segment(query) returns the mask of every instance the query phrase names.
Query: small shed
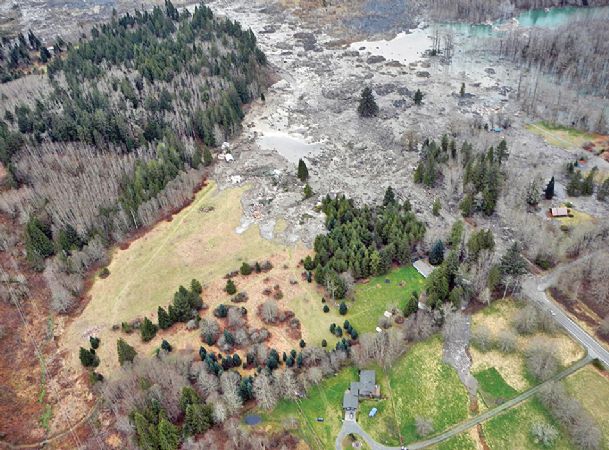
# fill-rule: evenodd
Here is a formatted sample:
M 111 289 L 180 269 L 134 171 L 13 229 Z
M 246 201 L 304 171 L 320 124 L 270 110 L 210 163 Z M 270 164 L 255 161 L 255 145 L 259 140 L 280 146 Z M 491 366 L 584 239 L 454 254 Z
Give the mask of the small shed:
M 370 410 L 369 415 L 369 417 L 375 417 L 375 415 L 376 415 L 378 411 L 376 407 L 374 407 Z
M 558 207 L 554 208 L 551 208 L 550 211 L 552 217 L 568 217 L 569 213 L 569 209 L 566 207 Z
M 224 158 L 226 162 L 230 162 L 234 161 L 234 158 L 232 154 L 228 153 L 226 153 Z
M 414 268 L 425 278 L 427 278 L 435 268 L 429 264 L 429 263 L 422 259 L 419 259 L 413 263 Z
M 230 149 L 230 143 L 225 141 L 225 142 L 222 143 L 221 148 L 224 152 L 225 151 L 229 149 Z

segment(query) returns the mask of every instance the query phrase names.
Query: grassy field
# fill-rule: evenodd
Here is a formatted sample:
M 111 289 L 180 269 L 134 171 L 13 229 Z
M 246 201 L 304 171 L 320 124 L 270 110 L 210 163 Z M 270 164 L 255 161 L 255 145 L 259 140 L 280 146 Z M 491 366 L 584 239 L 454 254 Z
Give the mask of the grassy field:
M 432 448 L 436 450 L 477 450 L 476 444 L 470 435 L 466 433 L 464 433 L 447 440 L 440 444 Z
M 507 384 L 520 393 L 536 384 L 527 373 L 524 354 L 532 338 L 539 338 L 551 343 L 556 351 L 559 362 L 565 368 L 581 358 L 584 354 L 583 349 L 567 335 L 559 332 L 553 335 L 540 333 L 524 336 L 518 336 L 516 352 L 509 353 L 503 353 L 497 350 L 482 352 L 474 346 L 470 346 L 470 353 L 472 357 L 472 373 L 476 374 L 491 369 L 495 370 Z M 472 320 L 472 328 L 482 325 L 488 327 L 495 337 L 503 330 L 510 329 L 515 315 L 524 304 L 508 299 L 497 301 L 473 315 Z
M 72 366 L 79 367 L 75 349 L 84 344 L 89 334 L 98 335 L 103 342 L 98 352 L 101 360 L 100 369 L 105 373 L 117 366 L 115 341 L 122 336 L 142 354 L 150 354 L 164 336 L 177 348 L 198 347 L 200 342 L 196 333 L 182 331 L 184 326 L 176 326 L 164 332 L 148 344 L 142 344 L 137 333 L 130 335 L 111 331 L 112 325 L 146 316 L 155 320 L 158 305 L 167 305 L 180 284 L 188 284 L 193 277 L 204 283 L 203 300 L 212 307 L 221 302 L 228 303 L 230 298 L 222 291 L 225 282 L 222 278 L 227 272 L 238 269 L 242 261 L 271 260 L 275 268 L 267 274 L 236 278 L 237 286 L 249 294 L 248 309 L 255 311 L 256 303 L 267 299 L 261 293 L 266 285 L 280 284 L 285 296 L 280 303 L 282 308 L 294 310 L 302 322 L 303 337 L 317 345 L 331 322 L 343 322 L 337 312 L 322 313 L 321 296 L 314 283 L 301 282 L 298 263 L 309 251 L 302 246 L 291 247 L 261 238 L 256 224 L 240 235 L 235 232 L 242 214 L 240 198 L 248 186 L 220 191 L 211 183 L 196 195 L 193 203 L 174 216 L 172 220 L 159 223 L 144 235 L 132 242 L 128 248 L 114 250 L 109 266 L 110 274 L 106 279 L 97 279 L 88 293 L 90 300 L 80 316 L 66 327 L 61 344 L 72 357 Z M 296 342 L 287 340 L 281 330 L 272 330 L 274 340 L 273 344 L 280 348 L 292 348 Z M 260 326 L 254 313 L 249 317 L 251 326 Z M 287 282 L 291 278 L 299 281 L 295 286 Z M 331 337 L 328 331 L 323 337 Z
M 292 428 L 288 424 L 295 419 L 297 427 L 290 430 L 308 443 L 311 448 L 323 450 L 334 448 L 335 440 L 342 425 L 343 414 L 342 409 L 342 399 L 345 391 L 353 380 L 357 380 L 357 370 L 353 368 L 346 368 L 333 377 L 327 379 L 309 391 L 308 397 L 298 402 L 288 401 L 281 401 L 271 413 L 261 413 L 263 420 L 263 426 L 275 430 L 280 430 L 284 428 Z M 316 422 L 317 417 L 323 417 L 325 422 Z
M 576 210 L 576 208 L 569 208 L 570 212 L 570 217 L 560 217 L 553 219 L 562 225 L 573 227 L 587 223 L 596 223 L 597 219 L 593 216 L 585 212 Z
M 493 367 L 492 367 L 473 374 L 479 384 L 478 389 L 486 406 L 492 408 L 512 398 L 517 395 L 517 391 L 515 389 L 505 382 L 500 373 Z
M 564 382 L 571 395 L 581 402 L 584 407 L 595 419 L 603 432 L 605 449 L 609 448 L 609 378 L 600 373 L 595 367 L 587 366 L 567 378 Z
M 386 275 L 371 278 L 366 284 L 358 284 L 355 289 L 354 301 L 349 304 L 349 312 L 347 317 L 352 325 L 361 333 L 373 331 L 377 325 L 378 320 L 386 310 L 393 306 L 403 309 L 412 292 L 421 290 L 424 285 L 424 278 L 410 265 L 394 270 Z
M 596 139 L 601 135 L 593 134 L 572 128 L 556 125 L 545 121 L 541 121 L 536 123 L 530 124 L 527 127 L 528 130 L 544 138 L 547 143 L 554 146 L 567 149 L 579 149 L 586 143 Z
M 416 344 L 385 374 L 377 370 L 377 379 L 380 375 L 381 393 L 388 399 L 377 403 L 365 402 L 360 409 L 358 420 L 364 429 L 380 442 L 389 445 L 399 445 L 399 439 L 395 432 L 396 427 L 404 438 L 404 442 L 411 442 L 419 439 L 415 429 L 415 417 L 420 416 L 430 419 L 438 432 L 467 418 L 468 414 L 468 396 L 454 369 L 442 362 L 442 341 L 438 335 L 426 341 Z M 374 405 L 380 410 L 374 418 L 368 418 L 368 412 Z
M 571 449 L 570 443 L 562 430 L 536 398 L 531 398 L 524 403 L 482 424 L 485 439 L 490 449 L 512 450 L 533 449 L 541 449 L 548 448 L 535 442 L 531 434 L 531 428 L 534 423 L 539 422 L 551 423 L 559 432 L 559 436 L 551 448 L 559 450 L 564 449 Z

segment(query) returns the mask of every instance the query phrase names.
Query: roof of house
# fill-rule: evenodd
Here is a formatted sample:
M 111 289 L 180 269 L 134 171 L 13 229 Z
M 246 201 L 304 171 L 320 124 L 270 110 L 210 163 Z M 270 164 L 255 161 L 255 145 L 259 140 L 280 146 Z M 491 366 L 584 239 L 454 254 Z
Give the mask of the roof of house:
M 566 207 L 558 207 L 554 208 L 551 208 L 551 214 L 556 217 L 559 216 L 568 216 L 568 208 Z
M 359 395 L 370 395 L 374 393 L 376 388 L 376 384 L 375 379 L 376 375 L 374 370 L 362 370 L 360 372 Z
M 358 396 L 350 391 L 346 391 L 344 394 L 343 399 L 343 409 L 357 409 L 358 405 Z

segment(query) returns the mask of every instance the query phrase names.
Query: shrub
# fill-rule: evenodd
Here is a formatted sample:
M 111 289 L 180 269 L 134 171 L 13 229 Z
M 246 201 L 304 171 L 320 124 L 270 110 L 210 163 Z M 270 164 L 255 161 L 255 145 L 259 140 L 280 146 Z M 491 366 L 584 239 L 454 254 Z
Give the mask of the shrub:
M 340 315 L 346 315 L 348 311 L 348 308 L 345 302 L 341 302 L 339 307 L 339 311 Z
M 549 344 L 538 340 L 534 340 L 527 349 L 526 362 L 528 371 L 536 378 L 542 381 L 548 380 L 550 378 L 557 372 L 560 366 L 554 351 Z
M 558 436 L 558 432 L 555 427 L 551 425 L 544 422 L 537 422 L 532 425 L 531 433 L 535 442 L 542 445 L 546 447 L 552 447 L 554 442 Z
M 306 343 L 302 338 L 299 343 L 300 348 L 304 348 L 306 345 Z
M 162 340 L 161 347 L 161 349 L 167 352 L 171 352 L 173 348 L 172 347 L 170 343 L 166 340 Z
M 249 298 L 247 293 L 245 292 L 240 292 L 236 295 L 235 295 L 231 298 L 231 302 L 235 303 L 239 303 L 246 302 Z
M 108 277 L 110 274 L 110 269 L 109 271 L 108 267 L 105 267 L 101 269 L 100 268 L 99 274 L 98 274 L 100 278 L 104 279 Z
M 223 318 L 227 317 L 228 313 L 228 308 L 227 306 L 223 304 L 219 304 L 214 310 L 213 312 L 214 316 L 219 318 Z
M 433 424 L 430 419 L 424 418 L 418 415 L 415 419 L 415 425 L 417 434 L 421 437 L 427 436 L 427 435 L 431 434 L 434 430 Z
M 247 276 L 251 274 L 253 270 L 251 266 L 251 265 L 246 262 L 243 262 L 240 268 L 240 273 L 245 276 Z
M 233 280 L 232 279 L 228 279 L 226 283 L 225 289 L 226 293 L 230 295 L 234 295 L 237 291 L 236 286 Z
M 80 346 L 79 354 L 79 358 L 81 363 L 84 367 L 97 367 L 99 364 L 99 357 L 96 355 L 94 350 L 88 350 Z
M 327 304 L 323 306 L 323 311 L 324 313 L 328 313 L 330 310 L 329 306 Z
M 191 291 L 199 295 L 202 293 L 203 289 L 201 284 L 198 280 L 194 279 L 192 279 L 191 282 Z
M 90 344 L 93 349 L 97 349 L 98 348 L 100 343 L 100 339 L 98 337 L 90 336 L 89 340 L 90 342 Z
M 323 347 L 327 347 L 327 343 L 326 339 L 323 339 L 321 343 L 322 348 Z
M 472 342 L 480 351 L 485 352 L 491 350 L 493 344 L 491 331 L 487 327 L 483 325 L 479 325 L 473 330 L 472 337 Z

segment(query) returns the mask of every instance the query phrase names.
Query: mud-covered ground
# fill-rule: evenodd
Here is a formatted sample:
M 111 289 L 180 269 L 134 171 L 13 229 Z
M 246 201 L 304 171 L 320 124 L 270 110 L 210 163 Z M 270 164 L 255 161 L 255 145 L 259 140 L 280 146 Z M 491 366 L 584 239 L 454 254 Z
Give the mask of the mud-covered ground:
M 256 104 L 246 118 L 244 134 L 233 146 L 236 162 L 219 164 L 216 175 L 221 184 L 229 185 L 236 180 L 232 176 L 239 175 L 242 182 L 251 182 L 255 188 L 244 198 L 244 225 L 254 221 L 266 225 L 283 216 L 290 223 L 282 237 L 290 241 L 301 239 L 308 244 L 322 228 L 322 216 L 314 212 L 314 205 L 325 194 L 343 193 L 362 202 L 379 201 L 388 186 L 393 186 L 401 199 L 408 198 L 432 230 L 445 230 L 458 215 L 459 187 L 454 194 L 450 186 L 459 185 L 445 179 L 442 187 L 431 190 L 412 183 L 412 172 L 419 158 L 418 153 L 405 151 L 401 136 L 410 129 L 422 137 L 439 137 L 446 132 L 455 133 L 459 142 L 465 139 L 472 141 L 481 149 L 496 144 L 505 136 L 510 147 L 509 169 L 526 179 L 538 174 L 547 179 L 562 172 L 562 166 L 575 157 L 573 153 L 550 146 L 523 127 L 532 120 L 524 117 L 515 98 L 519 72 L 485 50 L 485 42 L 457 32 L 455 39 L 455 54 L 450 65 L 438 57 L 423 57 L 403 52 L 403 62 L 379 58 L 376 43 L 351 44 L 355 38 L 349 39 L 349 20 L 335 21 L 336 27 L 321 18 L 319 12 L 303 15 L 301 10 L 290 11 L 242 0 L 233 1 L 219 0 L 209 4 L 214 10 L 238 20 L 253 29 L 279 78 L 266 95 L 266 102 Z M 296 166 L 278 153 L 294 158 L 289 138 L 304 143 L 319 143 L 320 151 L 305 158 L 311 176 L 309 182 L 316 195 L 311 199 L 302 201 L 302 184 L 295 178 Z M 356 113 L 359 94 L 364 86 L 372 86 L 380 108 L 379 117 L 363 120 Z M 512 128 L 500 133 L 472 130 L 470 124 L 476 119 L 488 124 L 499 113 L 512 120 Z M 510 233 L 498 217 L 478 219 L 480 224 L 493 228 L 498 239 L 509 240 Z M 279 153 L 265 145 L 263 137 L 269 135 L 285 137 L 283 150 L 278 144 Z M 437 196 L 444 204 L 439 218 L 431 214 L 432 203 Z M 378 37 L 377 29 L 353 28 L 352 35 L 361 40 L 365 31 Z M 419 88 L 425 95 L 423 106 L 414 106 L 411 96 Z M 606 208 L 592 199 L 580 203 L 601 212 Z M 413 40 L 433 32 L 431 27 L 413 32 Z M 461 82 L 466 84 L 466 97 L 459 97 Z M 403 45 L 421 46 L 407 36 Z M 390 39 L 394 34 L 389 32 L 384 35 Z M 608 166 L 599 159 L 598 164 Z

